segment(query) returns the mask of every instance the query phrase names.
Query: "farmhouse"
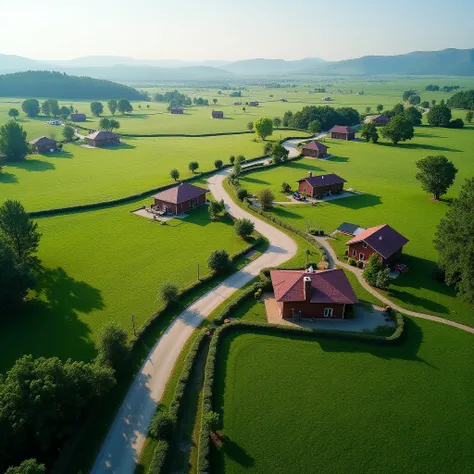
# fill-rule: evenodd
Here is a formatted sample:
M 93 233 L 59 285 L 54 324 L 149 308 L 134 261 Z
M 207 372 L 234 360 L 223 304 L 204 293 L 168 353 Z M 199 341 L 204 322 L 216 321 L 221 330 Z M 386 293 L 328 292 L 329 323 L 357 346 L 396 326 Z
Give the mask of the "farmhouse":
M 44 136 L 35 139 L 29 142 L 34 152 L 41 153 L 53 152 L 57 150 L 57 141 Z
M 282 318 L 291 318 L 295 320 L 318 318 L 344 319 L 348 307 L 359 302 L 343 270 L 337 269 L 315 271 L 310 268 L 306 271 L 294 270 L 272 270 L 270 273 L 276 301 Z
M 403 247 L 409 240 L 388 225 L 384 224 L 376 227 L 369 228 L 364 231 L 359 233 L 345 244 L 349 246 L 348 253 L 349 258 L 361 261 L 367 261 L 372 254 L 376 253 L 380 258 L 384 264 L 390 264 L 400 258 Z
M 367 117 L 364 121 L 366 123 L 373 123 L 377 126 L 385 126 L 389 123 L 390 119 L 389 117 L 383 114 Z
M 179 185 L 161 192 L 153 196 L 154 202 L 153 208 L 162 211 L 168 211 L 176 215 L 182 213 L 199 206 L 205 203 L 207 190 L 197 186 L 187 183 L 180 183 Z
M 211 117 L 214 119 L 223 119 L 224 117 L 224 112 L 222 111 L 218 111 L 212 110 Z
M 249 101 L 249 106 L 251 107 L 255 107 L 259 106 L 259 103 L 256 101 L 251 101 L 250 103 Z
M 116 145 L 120 143 L 120 135 L 114 133 L 109 131 L 97 131 L 90 134 L 85 137 L 86 142 L 91 146 L 95 147 L 99 147 L 111 145 Z
M 336 125 L 329 131 L 331 139 L 351 140 L 355 138 L 355 136 L 356 130 L 348 126 L 342 126 Z
M 86 115 L 82 113 L 71 113 L 70 116 L 71 121 L 76 122 L 85 122 L 86 120 Z
M 184 112 L 183 108 L 181 107 L 174 107 L 170 108 L 170 113 L 173 114 L 183 114 Z
M 302 154 L 309 157 L 320 158 L 326 157 L 329 153 L 327 151 L 329 147 L 317 141 L 312 141 L 306 144 L 302 148 Z
M 328 174 L 316 176 L 312 176 L 312 172 L 309 172 L 309 177 L 298 180 L 298 191 L 303 194 L 306 194 L 314 198 L 321 196 L 327 193 L 334 194 L 338 194 L 342 192 L 346 180 L 335 174 Z

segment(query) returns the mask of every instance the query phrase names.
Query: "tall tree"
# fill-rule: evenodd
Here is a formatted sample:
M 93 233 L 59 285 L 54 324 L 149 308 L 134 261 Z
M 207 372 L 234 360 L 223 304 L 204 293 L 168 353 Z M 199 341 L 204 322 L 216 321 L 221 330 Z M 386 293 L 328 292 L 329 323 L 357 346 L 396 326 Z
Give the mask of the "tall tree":
M 288 157 L 289 153 L 289 151 L 281 144 L 277 142 L 273 144 L 272 148 L 271 155 L 275 163 L 277 162 L 286 161 Z
M 274 117 L 273 120 L 273 124 L 274 128 L 280 128 L 282 123 L 282 121 L 280 117 Z
M 64 105 L 60 107 L 59 112 L 60 117 L 64 120 L 65 120 L 69 117 L 70 113 L 70 108 Z
M 410 105 L 418 105 L 421 103 L 421 99 L 419 95 L 415 94 L 413 94 L 409 97 L 408 101 Z
M 384 108 L 385 107 L 381 104 L 378 104 L 376 107 L 377 112 L 380 114 Z
M 218 101 L 218 99 L 217 98 L 213 98 L 213 104 L 215 105 Z
M 255 131 L 258 137 L 264 140 L 273 133 L 273 123 L 271 118 L 262 117 L 257 120 L 254 125 Z
M 440 155 L 441 156 L 429 156 L 416 162 L 416 165 L 419 171 L 416 175 L 416 179 L 421 182 L 422 189 L 427 192 L 432 193 L 435 200 L 439 200 L 440 196 L 446 193 L 449 188 L 454 182 L 457 170 L 453 163 L 444 156 Z
M 36 253 L 41 236 L 37 229 L 39 225 L 29 217 L 24 208 L 19 201 L 7 200 L 0 208 L 0 235 L 3 235 L 5 240 L 13 249 L 20 262 L 25 262 Z
M 199 163 L 195 161 L 189 162 L 188 169 L 194 173 L 199 167 Z
M 472 123 L 474 117 L 474 113 L 471 109 L 471 111 L 468 111 L 466 115 L 466 120 L 468 123 Z
M 129 353 L 127 341 L 127 334 L 116 322 L 109 322 L 101 331 L 99 334 L 98 343 L 98 353 L 97 362 L 100 364 L 104 364 L 112 368 L 116 371 L 121 369 Z
M 474 177 L 465 182 L 458 198 L 454 199 L 445 217 L 441 220 L 435 236 L 434 245 L 439 254 L 439 266 L 445 273 L 445 280 L 448 285 L 455 285 L 460 297 L 474 304 L 474 184 Z
M 18 109 L 14 108 L 10 108 L 8 112 L 8 116 L 16 121 L 18 116 L 20 115 Z
M 452 116 L 450 108 L 443 104 L 438 104 L 440 105 L 435 105 L 431 107 L 427 115 L 428 122 L 431 126 L 435 126 L 446 127 L 448 126 Z
M 253 233 L 254 229 L 254 224 L 251 220 L 246 218 L 241 218 L 243 219 L 238 219 L 236 220 L 234 225 L 235 231 L 238 236 L 243 238 L 247 237 Z
M 389 117 L 393 117 L 397 115 L 403 114 L 405 109 L 404 110 L 404 105 L 400 103 L 397 103 L 388 113 Z
M 45 101 L 44 101 L 42 105 L 41 106 L 42 113 L 47 116 L 52 117 L 56 117 L 59 115 L 60 109 L 58 101 L 55 99 L 49 99 Z
M 315 135 L 320 133 L 321 131 L 321 122 L 318 120 L 313 120 L 309 123 L 308 127 L 308 131 L 312 134 Z
M 175 181 L 177 181 L 179 179 L 180 175 L 179 171 L 176 169 L 172 169 L 170 172 L 170 177 Z
M 23 160 L 30 150 L 26 140 L 27 133 L 17 122 L 9 121 L 0 128 L 0 154 L 4 155 L 7 162 L 13 162 Z
M 133 111 L 133 108 L 129 100 L 125 98 L 122 98 L 118 100 L 117 107 L 119 111 L 121 114 L 130 113 Z
M 267 188 L 264 188 L 259 190 L 256 194 L 256 198 L 261 207 L 262 210 L 265 210 L 271 207 L 272 207 L 274 199 L 275 199 L 273 194 L 271 190 Z
M 104 117 L 100 119 L 99 124 L 99 129 L 102 130 L 109 130 L 110 128 L 110 121 L 108 118 Z
M 114 115 L 117 110 L 118 105 L 117 100 L 113 99 L 112 99 L 107 102 L 108 108 L 111 114 Z
M 90 104 L 90 108 L 93 115 L 99 117 L 103 112 L 103 105 L 102 103 L 98 101 L 95 101 Z
M 23 101 L 22 105 L 22 109 L 25 114 L 29 117 L 35 117 L 39 115 L 40 111 L 40 105 L 37 99 L 27 99 Z
M 361 132 L 361 136 L 366 139 L 368 143 L 371 139 L 373 143 L 377 143 L 379 137 L 376 126 L 373 122 L 368 122 L 370 123 L 365 123 L 362 125 Z
M 395 115 L 386 126 L 382 128 L 381 132 L 383 137 L 392 141 L 393 144 L 397 144 L 401 141 L 404 141 L 412 139 L 414 135 L 414 128 L 411 122 L 406 119 L 404 115 Z
M 409 100 L 410 96 L 414 95 L 417 93 L 413 90 L 407 90 L 406 92 L 405 90 L 402 96 L 403 101 L 405 101 L 405 102 Z
M 422 121 L 422 113 L 415 107 L 412 106 L 407 108 L 404 112 L 404 116 L 413 124 L 411 125 L 417 126 L 421 125 Z
M 120 122 L 118 120 L 114 119 L 110 119 L 109 122 L 109 126 L 111 131 L 115 129 L 119 129 L 120 127 Z
M 254 127 L 254 123 L 252 122 L 248 122 L 247 127 L 247 129 L 251 132 L 253 131 Z
M 70 141 L 74 138 L 75 134 L 74 128 L 72 126 L 68 125 L 66 125 L 65 127 L 64 125 L 62 132 L 63 136 L 66 141 Z

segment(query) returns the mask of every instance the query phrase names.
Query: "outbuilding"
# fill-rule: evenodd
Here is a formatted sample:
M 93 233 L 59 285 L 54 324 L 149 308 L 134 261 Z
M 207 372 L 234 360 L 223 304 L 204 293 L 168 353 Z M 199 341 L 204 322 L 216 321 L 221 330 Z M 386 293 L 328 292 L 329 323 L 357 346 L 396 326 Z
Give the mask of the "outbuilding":
M 259 103 L 256 101 L 251 101 L 250 103 L 249 101 L 249 106 L 251 107 L 255 107 L 259 106 Z
M 205 204 L 207 190 L 197 186 L 185 182 L 157 194 L 153 196 L 154 202 L 153 208 L 159 211 L 167 211 L 177 215 L 188 211 L 201 205 Z
M 212 110 L 211 117 L 214 119 L 223 119 L 224 117 L 224 112 L 222 111 L 218 111 Z
M 347 181 L 335 174 L 329 174 L 314 176 L 312 176 L 312 172 L 309 172 L 309 177 L 298 180 L 298 189 L 299 193 L 308 195 L 313 198 L 322 196 L 329 193 L 332 194 L 339 194 L 343 191 L 344 183 Z
M 348 126 L 344 126 L 336 125 L 329 131 L 330 136 L 332 139 L 349 140 L 353 140 L 355 137 L 356 130 Z
M 308 157 L 321 158 L 325 157 L 329 154 L 327 151 L 329 147 L 320 142 L 316 141 L 312 141 L 302 146 L 302 154 Z
M 92 133 L 91 133 L 85 137 L 86 142 L 91 146 L 96 147 L 100 147 L 112 145 L 116 145 L 120 143 L 120 135 L 114 133 L 109 131 L 97 131 Z
M 82 113 L 71 113 L 70 116 L 71 121 L 76 122 L 85 122 L 86 120 L 86 115 Z
M 170 109 L 170 113 L 173 114 L 184 114 L 184 111 L 182 107 L 173 107 L 171 108 Z
M 41 136 L 29 142 L 34 152 L 41 153 L 54 152 L 58 149 L 57 145 L 57 141 L 47 137 Z
M 377 126 L 385 126 L 389 123 L 390 119 L 391 118 L 383 114 L 378 114 L 380 115 L 376 115 L 368 117 L 363 121 L 366 123 L 373 123 Z

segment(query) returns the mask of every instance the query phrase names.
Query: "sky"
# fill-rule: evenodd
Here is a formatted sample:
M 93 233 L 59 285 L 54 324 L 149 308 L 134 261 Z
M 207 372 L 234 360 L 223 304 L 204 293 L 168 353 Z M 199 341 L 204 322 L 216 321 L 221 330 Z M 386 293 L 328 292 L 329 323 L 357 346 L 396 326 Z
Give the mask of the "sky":
M 260 57 L 290 59 L 309 57 L 320 57 L 327 60 L 337 60 L 373 54 L 400 54 L 418 50 L 437 50 L 450 47 L 461 48 L 474 48 L 473 22 L 474 14 L 474 0 L 452 0 L 445 2 L 422 0 L 292 0 L 82 0 L 78 1 L 50 0 L 0 0 L 0 54 L 13 54 L 41 60 L 66 59 L 92 55 L 130 56 L 141 59 L 177 59 L 201 61 L 211 59 L 234 60 Z

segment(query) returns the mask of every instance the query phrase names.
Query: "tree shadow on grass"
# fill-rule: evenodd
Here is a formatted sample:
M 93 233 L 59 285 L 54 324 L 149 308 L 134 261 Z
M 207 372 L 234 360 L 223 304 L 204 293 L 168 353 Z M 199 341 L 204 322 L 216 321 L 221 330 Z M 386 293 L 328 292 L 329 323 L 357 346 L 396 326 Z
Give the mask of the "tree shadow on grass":
M 129 141 L 128 138 L 126 138 L 127 142 L 121 142 L 119 145 L 112 145 L 104 147 L 99 147 L 111 151 L 129 149 L 134 149 L 137 147 L 136 146 L 129 143 L 126 143 Z
M 73 158 L 74 155 L 71 153 L 67 151 L 63 150 L 60 151 L 52 153 L 40 153 L 39 155 L 46 158 Z
M 334 156 L 332 155 L 327 158 L 327 161 L 334 162 L 346 162 L 350 161 L 350 159 L 349 157 L 339 156 Z
M 270 185 L 272 184 L 268 181 L 263 180 L 256 178 L 251 178 L 250 175 L 244 175 L 246 176 L 242 178 L 242 182 L 246 182 L 260 184 Z
M 36 159 L 27 159 L 22 161 L 16 162 L 10 162 L 6 165 L 11 168 L 19 168 L 23 169 L 27 171 L 49 171 L 55 169 L 55 165 L 47 161 Z
M 312 163 L 316 163 L 316 160 L 310 163 L 305 162 L 302 160 L 297 160 L 299 161 L 294 161 L 289 164 L 289 168 L 292 168 L 304 170 L 315 172 L 316 171 L 323 171 L 323 169 Z M 309 158 L 305 159 L 308 160 L 312 160 Z
M 382 146 L 397 148 L 407 150 L 427 150 L 434 151 L 457 152 L 462 152 L 463 150 L 452 148 L 434 145 L 417 143 L 400 143 L 397 145 L 390 143 L 380 142 L 378 143 Z
M 223 444 L 221 449 L 222 455 L 228 457 L 239 464 L 245 468 L 250 468 L 254 466 L 255 462 L 254 458 L 247 453 L 243 448 L 226 436 L 223 436 Z
M 382 204 L 381 197 L 376 195 L 370 194 L 363 194 L 361 195 L 356 195 L 345 198 L 330 200 L 332 201 L 327 201 L 327 204 L 334 205 L 356 210 L 368 207 L 376 206 Z
M 13 184 L 18 183 L 18 179 L 16 175 L 2 171 L 1 173 L 0 171 L 0 183 L 9 184 Z
M 285 218 L 299 219 L 303 219 L 303 216 L 295 212 L 290 211 L 294 205 L 290 204 L 291 205 L 283 205 L 273 206 L 274 213 L 279 217 L 284 219 Z

